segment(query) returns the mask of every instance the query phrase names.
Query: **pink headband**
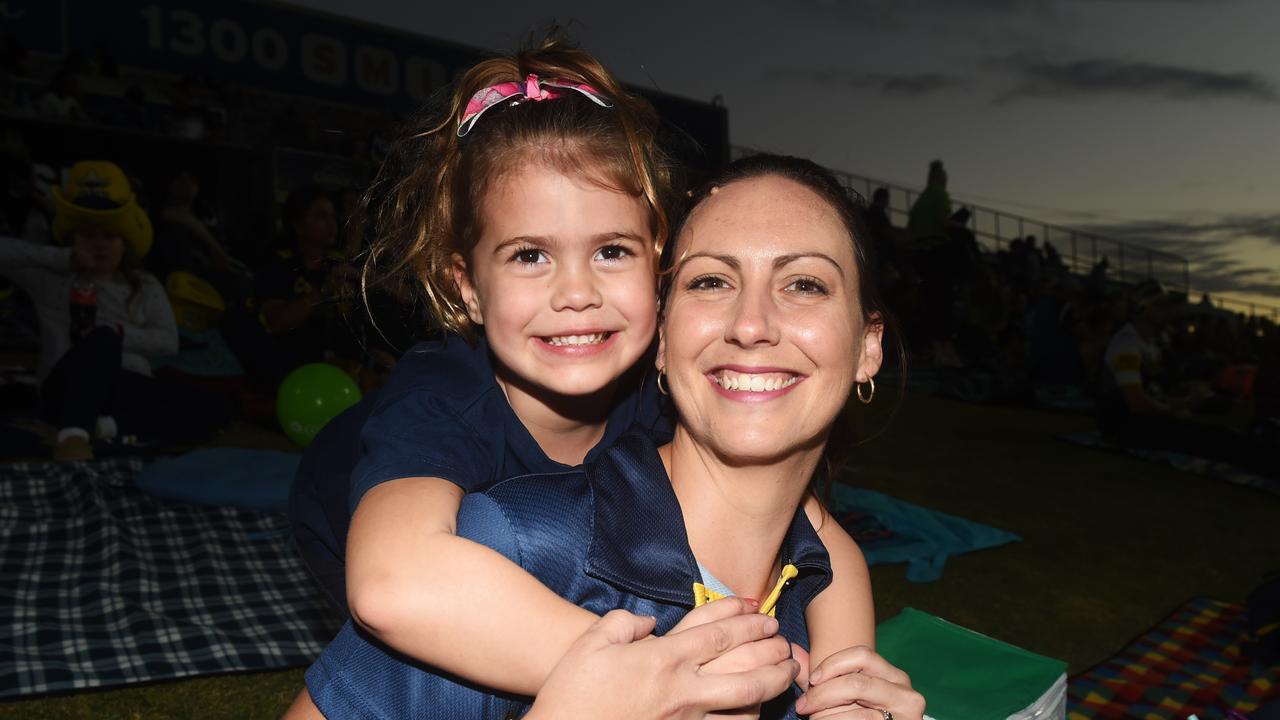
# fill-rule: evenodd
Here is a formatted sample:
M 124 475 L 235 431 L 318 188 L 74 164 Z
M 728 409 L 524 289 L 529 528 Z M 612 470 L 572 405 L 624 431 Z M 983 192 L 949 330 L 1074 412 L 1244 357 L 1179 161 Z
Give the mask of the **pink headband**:
M 524 83 L 510 82 L 501 83 L 477 91 L 469 100 L 457 132 L 457 137 L 464 137 L 474 126 L 480 116 L 493 106 L 508 100 L 514 105 L 530 100 L 540 101 L 558 98 L 564 96 L 563 89 L 576 91 L 600 106 L 607 108 L 613 106 L 599 92 L 589 85 L 559 78 L 541 81 L 536 74 L 529 74 Z

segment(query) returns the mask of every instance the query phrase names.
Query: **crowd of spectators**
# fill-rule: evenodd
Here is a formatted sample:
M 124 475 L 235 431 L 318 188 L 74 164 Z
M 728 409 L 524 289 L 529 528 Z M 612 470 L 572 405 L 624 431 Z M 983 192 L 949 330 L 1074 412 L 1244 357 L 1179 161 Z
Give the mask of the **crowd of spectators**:
M 992 400 L 1028 401 L 1065 398 L 1079 406 L 1097 408 L 1096 399 L 1105 393 L 1111 368 L 1106 363 L 1109 345 L 1147 310 L 1155 293 L 1163 309 L 1156 319 L 1147 318 L 1144 341 L 1152 346 L 1142 380 L 1150 396 L 1174 403 L 1180 416 L 1228 413 L 1238 406 L 1234 399 L 1253 401 L 1255 431 L 1275 436 L 1277 428 L 1276 372 L 1280 354 L 1280 331 L 1273 319 L 1236 313 L 1214 306 L 1207 294 L 1193 301 L 1148 279 L 1134 283 L 1112 278 L 1107 258 L 1100 259 L 1087 274 L 1073 273 L 1053 245 L 1030 236 L 1008 239 L 994 252 L 982 249 L 964 208 L 954 210 L 946 191 L 947 175 L 941 161 L 935 161 L 929 169 L 928 186 L 911 208 L 906 227 L 894 227 L 886 210 L 888 190 L 874 192 L 864 220 L 882 255 L 891 302 L 916 366 L 956 367 L 968 374 L 992 376 Z

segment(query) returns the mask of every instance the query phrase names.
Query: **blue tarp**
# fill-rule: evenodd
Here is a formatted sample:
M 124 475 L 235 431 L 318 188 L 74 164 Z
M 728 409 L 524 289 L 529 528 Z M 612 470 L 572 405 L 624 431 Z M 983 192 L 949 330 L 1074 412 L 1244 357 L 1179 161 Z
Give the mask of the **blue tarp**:
M 997 546 L 1022 539 L 1015 534 L 979 523 L 921 507 L 878 492 L 836 484 L 833 490 L 833 514 L 857 541 L 869 565 L 907 563 L 907 579 L 913 582 L 931 582 L 940 578 L 947 558 L 954 555 Z

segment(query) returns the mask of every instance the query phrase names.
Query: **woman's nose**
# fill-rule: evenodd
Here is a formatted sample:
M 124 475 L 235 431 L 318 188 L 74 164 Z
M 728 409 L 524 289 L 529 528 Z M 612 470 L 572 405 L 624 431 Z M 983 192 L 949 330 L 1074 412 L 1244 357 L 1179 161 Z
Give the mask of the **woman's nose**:
M 743 292 L 737 299 L 732 308 L 732 316 L 726 330 L 726 341 L 744 347 L 776 344 L 780 338 L 779 325 L 775 316 L 776 308 L 768 295 L 763 293 Z

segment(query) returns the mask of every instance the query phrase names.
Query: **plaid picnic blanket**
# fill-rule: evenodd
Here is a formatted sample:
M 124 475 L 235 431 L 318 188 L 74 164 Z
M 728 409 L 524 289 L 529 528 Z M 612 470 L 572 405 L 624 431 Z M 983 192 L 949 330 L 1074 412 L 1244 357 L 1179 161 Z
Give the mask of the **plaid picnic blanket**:
M 312 661 L 340 626 L 295 553 L 287 519 L 282 515 L 168 502 L 143 494 L 132 482 L 142 463 L 135 458 L 79 463 L 0 466 L 0 635 L 0 698 L 234 671 L 301 666 Z
M 1196 713 L 1202 720 L 1225 718 L 1230 710 L 1247 715 L 1269 700 L 1280 696 L 1280 668 L 1251 661 L 1247 653 L 1248 630 L 1244 606 L 1200 597 L 1185 604 L 1115 656 L 1068 682 L 1068 719 L 1173 718 L 1180 720 Z

